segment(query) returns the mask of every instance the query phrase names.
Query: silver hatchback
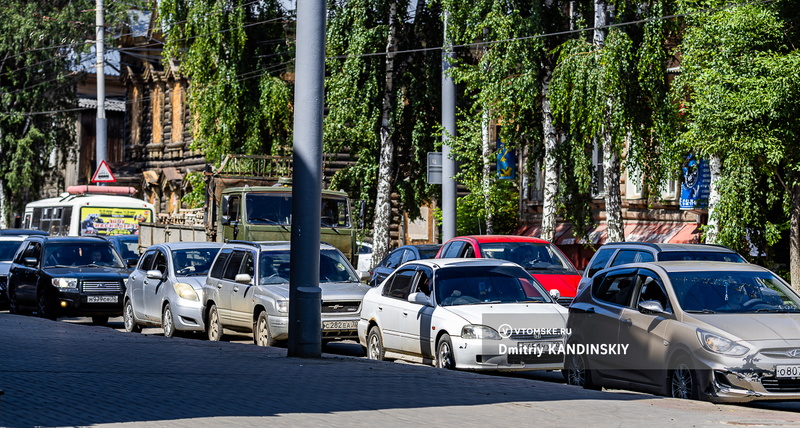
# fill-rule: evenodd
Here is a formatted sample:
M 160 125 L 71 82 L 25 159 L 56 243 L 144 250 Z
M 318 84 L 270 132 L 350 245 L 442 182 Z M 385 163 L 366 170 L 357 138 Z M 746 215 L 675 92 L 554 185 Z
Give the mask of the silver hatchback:
M 207 278 L 204 288 L 204 312 L 209 340 L 216 341 L 221 340 L 223 328 L 253 334 L 255 344 L 262 346 L 271 346 L 277 341 L 288 340 L 288 331 L 290 248 L 290 242 L 258 242 L 234 241 L 226 244 L 219 253 Z M 357 273 L 339 250 L 328 244 L 320 244 L 320 283 L 322 302 L 322 340 L 357 338 L 357 328 L 363 296 L 371 288 L 361 281 L 367 279 L 367 272 Z
M 177 331 L 205 331 L 202 314 L 202 288 L 211 264 L 223 244 L 206 242 L 178 242 L 153 245 L 146 250 L 128 279 L 124 300 L 123 314 L 125 329 L 129 332 L 140 332 L 143 326 L 163 327 L 165 336 L 170 337 Z

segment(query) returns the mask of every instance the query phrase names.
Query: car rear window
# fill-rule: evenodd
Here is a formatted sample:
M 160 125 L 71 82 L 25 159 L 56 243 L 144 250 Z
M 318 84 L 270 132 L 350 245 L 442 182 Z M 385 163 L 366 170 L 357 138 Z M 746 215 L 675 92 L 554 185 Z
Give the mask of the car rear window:
M 677 251 L 672 252 L 661 252 L 658 256 L 659 261 L 681 261 L 685 260 L 700 261 L 715 261 L 739 263 L 747 263 L 738 253 L 718 252 L 692 251 L 681 252 Z

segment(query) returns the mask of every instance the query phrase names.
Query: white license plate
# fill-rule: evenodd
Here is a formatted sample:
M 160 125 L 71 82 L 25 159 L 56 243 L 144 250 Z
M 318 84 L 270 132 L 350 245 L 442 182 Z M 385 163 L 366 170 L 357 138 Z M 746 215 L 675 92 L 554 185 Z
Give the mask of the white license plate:
M 117 303 L 118 301 L 118 296 L 114 295 L 115 296 L 87 296 L 87 303 Z
M 527 342 L 525 343 L 518 343 L 518 350 L 521 354 L 536 355 L 545 355 L 550 353 L 551 347 L 554 352 L 558 352 L 560 342 Z
M 354 320 L 350 321 L 323 321 L 323 330 L 353 330 L 357 329 L 358 321 Z
M 776 365 L 776 378 L 800 378 L 800 365 Z

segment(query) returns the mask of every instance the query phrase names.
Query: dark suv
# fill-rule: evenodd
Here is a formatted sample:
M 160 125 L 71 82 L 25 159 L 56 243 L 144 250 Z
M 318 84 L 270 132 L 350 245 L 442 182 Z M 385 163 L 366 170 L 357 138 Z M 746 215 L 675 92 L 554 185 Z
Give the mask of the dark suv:
M 129 272 L 119 254 L 107 240 L 97 237 L 63 237 L 29 236 L 22 244 L 10 267 L 7 291 L 10 312 L 18 314 L 34 311 L 41 317 L 51 319 L 61 316 L 90 316 L 95 325 L 105 325 L 109 317 L 122 315 L 122 306 L 125 283 Z
M 605 268 L 631 263 L 638 263 L 660 261 L 715 261 L 741 263 L 748 263 L 745 259 L 735 251 L 722 245 L 632 242 L 614 242 L 603 245 L 593 256 L 586 268 L 580 281 L 578 289 L 582 289 L 589 282 L 595 273 Z

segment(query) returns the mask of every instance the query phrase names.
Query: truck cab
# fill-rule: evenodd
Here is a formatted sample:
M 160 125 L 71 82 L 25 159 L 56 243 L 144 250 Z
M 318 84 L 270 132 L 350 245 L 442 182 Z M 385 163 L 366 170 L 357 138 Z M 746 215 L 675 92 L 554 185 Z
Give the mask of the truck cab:
M 291 240 L 292 206 L 292 187 L 245 186 L 228 188 L 222 191 L 222 196 L 220 200 L 217 240 L 223 242 L 234 240 L 263 241 L 287 241 Z M 337 248 L 349 258 L 352 264 L 356 262 L 356 236 L 352 221 L 350 203 L 346 193 L 328 190 L 323 190 L 320 218 L 321 230 L 321 241 L 329 243 Z

